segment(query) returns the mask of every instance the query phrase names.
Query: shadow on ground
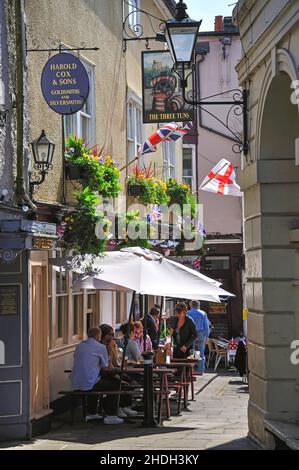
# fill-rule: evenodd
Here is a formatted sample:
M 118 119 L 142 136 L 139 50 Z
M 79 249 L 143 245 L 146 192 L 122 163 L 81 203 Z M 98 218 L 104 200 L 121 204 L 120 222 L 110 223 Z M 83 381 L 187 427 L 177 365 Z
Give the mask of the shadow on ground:
M 60 441 L 64 443 L 87 445 L 105 444 L 117 440 L 119 445 L 122 446 L 121 441 L 134 438 L 160 436 L 181 433 L 185 431 L 193 431 L 197 429 L 192 426 L 188 427 L 163 427 L 165 426 L 147 427 L 142 425 L 141 420 L 132 420 L 128 419 L 123 425 L 104 425 L 102 421 L 85 423 L 77 423 L 73 425 L 66 424 L 64 420 L 60 417 L 55 417 L 53 421 L 51 433 L 42 435 L 37 438 L 30 441 L 17 441 L 0 443 L 0 449 L 6 448 L 19 447 L 37 444 L 41 443 L 45 444 L 46 441 L 53 442 Z
M 257 450 L 261 450 L 253 444 L 248 438 L 244 437 L 245 438 L 236 439 L 232 441 L 212 447 L 210 447 L 206 450 Z

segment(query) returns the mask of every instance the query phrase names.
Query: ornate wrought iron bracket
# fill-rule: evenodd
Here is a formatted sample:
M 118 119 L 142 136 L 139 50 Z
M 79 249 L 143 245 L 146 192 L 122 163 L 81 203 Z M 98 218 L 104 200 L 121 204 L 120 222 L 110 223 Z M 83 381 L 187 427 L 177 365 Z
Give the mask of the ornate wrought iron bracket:
M 8 110 L 3 108 L 3 107 L 0 106 L 0 127 L 5 127 L 7 118 Z
M 165 21 L 143 10 L 136 7 L 128 1 L 124 0 L 124 2 L 129 8 L 129 12 L 125 18 L 123 22 L 123 42 L 124 44 L 123 51 L 126 52 L 127 46 L 127 42 L 132 41 L 144 41 L 146 49 L 150 49 L 149 41 L 156 41 L 165 43 L 166 39 L 164 34 L 165 26 Z M 132 23 L 138 15 L 143 15 L 147 20 L 149 27 L 149 29 L 153 32 L 154 36 L 146 36 L 144 33 L 144 27 L 139 23 Z M 158 27 L 158 31 L 156 31 L 153 24 L 153 20 L 157 20 L 159 23 Z
M 53 165 L 51 164 L 45 164 L 41 165 L 37 164 L 34 164 L 34 169 L 38 171 L 40 176 L 39 179 L 35 180 L 30 180 L 29 183 L 30 192 L 30 196 L 32 196 L 35 189 L 35 186 L 37 186 L 43 183 L 48 172 L 48 171 L 53 169 Z
M 9 264 L 14 262 L 19 254 L 20 254 L 22 250 L 4 249 L 2 250 L 0 250 L 0 260 L 4 263 Z
M 177 74 L 180 79 L 180 83 L 182 91 L 182 97 L 186 103 L 194 107 L 199 108 L 213 118 L 231 134 L 231 138 L 235 143 L 232 148 L 234 153 L 239 153 L 243 152 L 246 156 L 249 148 L 248 143 L 248 120 L 247 116 L 248 108 L 248 90 L 244 90 L 236 89 L 230 90 L 203 98 L 198 100 L 194 99 L 194 93 L 186 91 L 188 85 L 187 84 L 189 76 L 193 74 L 195 70 L 195 65 L 192 65 L 191 71 L 185 77 L 185 69 L 183 65 L 178 71 L 174 66 L 173 72 Z M 205 108 L 207 106 L 218 106 L 230 106 L 225 121 L 220 118 Z M 231 128 L 229 121 L 232 113 L 237 117 L 242 116 L 242 121 L 243 133 L 241 134 Z M 232 100 L 212 101 L 207 101 L 228 94 L 232 94 Z
M 32 44 L 33 48 L 26 48 L 26 52 L 52 52 L 75 51 L 97 51 L 100 49 L 97 47 L 87 47 L 85 42 L 80 42 L 80 46 L 66 47 L 63 46 L 60 40 L 51 38 L 48 38 L 49 42 L 47 40 L 43 39 L 44 43 L 50 47 L 43 47 L 40 42 L 36 39 L 32 39 Z

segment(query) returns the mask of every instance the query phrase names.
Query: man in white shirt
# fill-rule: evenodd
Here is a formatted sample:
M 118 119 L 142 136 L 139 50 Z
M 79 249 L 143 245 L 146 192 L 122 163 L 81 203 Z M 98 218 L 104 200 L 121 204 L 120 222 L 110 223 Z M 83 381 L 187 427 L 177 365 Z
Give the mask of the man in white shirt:
M 109 390 L 117 390 L 118 385 L 107 378 L 101 378 L 101 369 L 108 366 L 108 357 L 106 347 L 100 343 L 101 335 L 101 330 L 98 328 L 90 328 L 88 332 L 88 338 L 80 343 L 75 349 L 73 369 L 70 378 L 74 390 L 94 391 Z M 107 395 L 102 401 L 103 408 L 106 415 L 104 419 L 104 424 L 121 424 L 125 421 L 118 417 L 118 396 Z M 100 419 L 103 417 L 97 414 L 98 398 L 96 395 L 90 395 L 87 401 L 87 412 L 86 421 L 94 419 Z

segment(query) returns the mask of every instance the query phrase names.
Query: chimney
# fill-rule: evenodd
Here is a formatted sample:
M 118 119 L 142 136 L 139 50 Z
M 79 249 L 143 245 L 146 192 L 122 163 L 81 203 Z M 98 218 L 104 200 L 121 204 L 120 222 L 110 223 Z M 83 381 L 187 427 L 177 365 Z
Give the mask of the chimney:
M 214 30 L 215 32 L 219 32 L 223 31 L 223 17 L 221 16 L 215 16 L 215 25 Z

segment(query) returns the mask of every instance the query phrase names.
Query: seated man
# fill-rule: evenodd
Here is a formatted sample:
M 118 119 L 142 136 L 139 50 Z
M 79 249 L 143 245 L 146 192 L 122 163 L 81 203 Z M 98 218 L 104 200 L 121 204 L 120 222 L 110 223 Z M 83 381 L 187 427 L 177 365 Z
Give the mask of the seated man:
M 92 391 L 111 390 L 118 390 L 118 383 L 113 384 L 107 379 L 101 377 L 101 369 L 108 366 L 108 357 L 106 347 L 100 343 L 101 335 L 101 330 L 98 328 L 90 328 L 88 332 L 88 339 L 84 340 L 76 347 L 74 357 L 74 364 L 70 378 L 74 390 Z M 125 421 L 118 417 L 118 396 L 108 396 L 102 399 L 103 408 L 106 414 L 104 421 L 105 424 L 121 424 Z M 98 398 L 96 395 L 90 395 L 87 401 L 87 412 L 86 421 L 94 419 L 100 419 L 103 417 L 97 414 Z

